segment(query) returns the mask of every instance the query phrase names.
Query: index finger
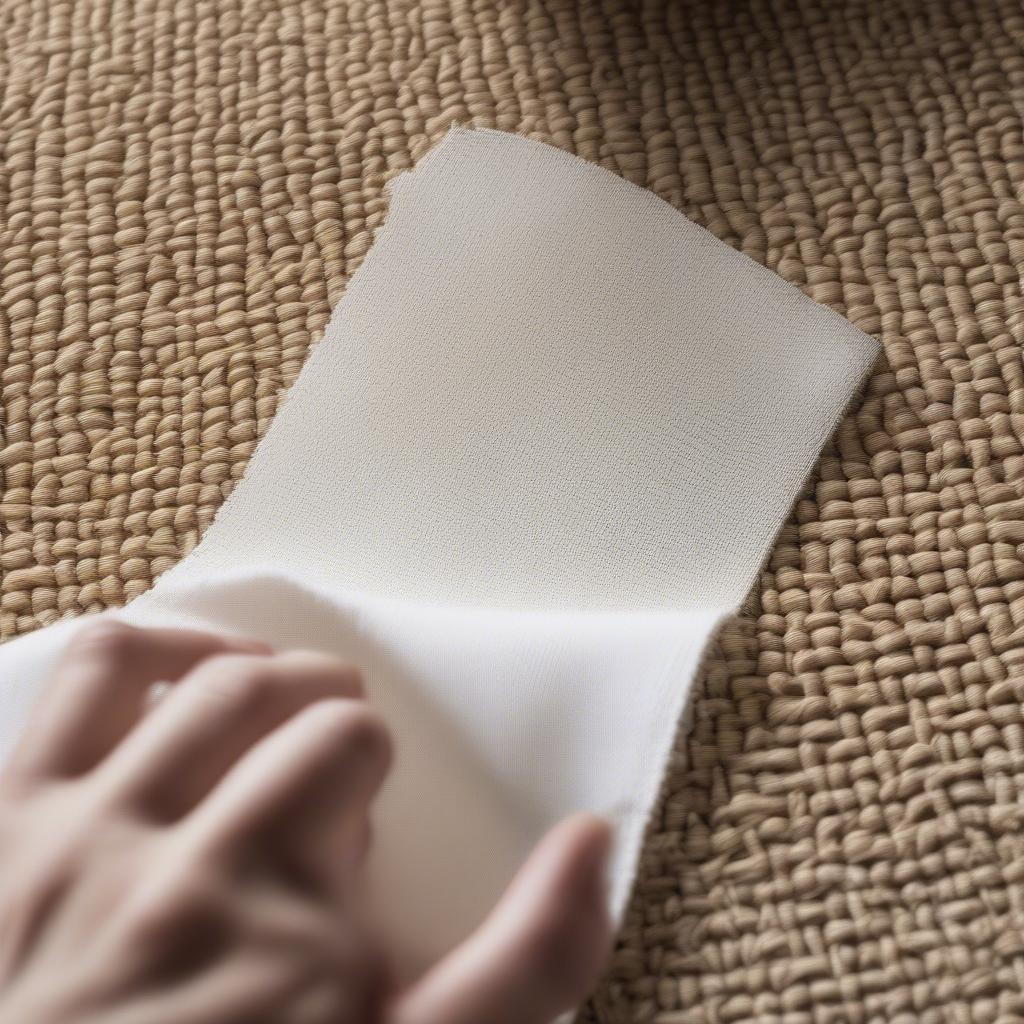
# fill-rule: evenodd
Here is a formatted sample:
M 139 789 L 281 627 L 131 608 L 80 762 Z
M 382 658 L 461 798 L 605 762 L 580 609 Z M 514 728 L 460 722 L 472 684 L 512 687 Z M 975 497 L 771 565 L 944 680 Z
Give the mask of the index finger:
M 43 697 L 34 712 L 5 770 L 14 778 L 25 779 L 72 777 L 90 771 L 114 749 L 142 717 L 149 688 L 157 682 L 176 682 L 206 658 L 227 653 L 269 654 L 270 648 L 259 641 L 192 630 L 139 628 L 109 617 L 82 626 L 65 648 Z

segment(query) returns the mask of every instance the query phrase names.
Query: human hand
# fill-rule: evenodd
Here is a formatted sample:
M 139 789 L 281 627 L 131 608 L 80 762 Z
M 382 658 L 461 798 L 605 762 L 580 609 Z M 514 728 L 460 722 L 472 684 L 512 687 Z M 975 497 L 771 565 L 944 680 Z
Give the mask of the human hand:
M 185 631 L 143 630 L 108 620 L 84 627 L 71 642 L 0 784 L 0 1024 L 462 1024 L 543 1024 L 585 996 L 607 952 L 609 933 L 602 882 L 609 835 L 605 824 L 585 816 L 565 822 L 546 837 L 479 932 L 405 991 L 394 986 L 361 895 L 361 869 L 368 841 L 368 808 L 388 769 L 391 745 L 384 723 L 365 705 L 358 671 L 332 657 L 315 652 L 273 652 L 262 644 Z M 149 714 L 145 697 L 154 683 L 174 684 Z

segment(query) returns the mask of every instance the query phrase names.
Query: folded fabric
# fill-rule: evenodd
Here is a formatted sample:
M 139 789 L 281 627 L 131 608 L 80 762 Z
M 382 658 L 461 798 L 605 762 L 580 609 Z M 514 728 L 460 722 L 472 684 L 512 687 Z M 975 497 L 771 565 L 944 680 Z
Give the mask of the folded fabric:
M 388 220 L 234 492 L 198 547 L 118 617 L 257 635 L 275 644 L 328 649 L 362 666 L 370 695 L 393 724 L 399 759 L 378 808 L 372 870 L 380 913 L 393 923 L 409 971 L 439 956 L 481 920 L 529 848 L 552 823 L 576 809 L 598 811 L 617 825 L 610 900 L 617 916 L 628 898 L 642 835 L 695 673 L 717 626 L 741 602 L 815 459 L 877 352 L 874 341 L 689 221 L 653 195 L 558 150 L 499 132 L 458 129 L 393 186 Z M 58 625 L 0 647 L 0 750 L 9 749 L 50 665 L 81 620 Z

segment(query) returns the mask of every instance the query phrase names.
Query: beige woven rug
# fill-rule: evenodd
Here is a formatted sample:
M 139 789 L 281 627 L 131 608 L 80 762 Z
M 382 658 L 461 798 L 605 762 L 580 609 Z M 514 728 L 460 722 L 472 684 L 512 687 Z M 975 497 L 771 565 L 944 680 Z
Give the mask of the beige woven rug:
M 231 487 L 368 245 L 384 210 L 383 185 L 456 121 L 475 121 L 551 141 L 644 185 L 884 342 L 886 357 L 795 510 L 743 620 L 725 635 L 669 777 L 620 950 L 587 1015 L 604 1022 L 1024 1021 L 1024 448 L 1024 314 L 1019 271 L 1024 255 L 1024 16 L 1015 0 L 692 3 L 490 0 L 3 0 L 0 66 L 0 385 L 2 389 L 1 636 L 131 599 L 193 544 Z

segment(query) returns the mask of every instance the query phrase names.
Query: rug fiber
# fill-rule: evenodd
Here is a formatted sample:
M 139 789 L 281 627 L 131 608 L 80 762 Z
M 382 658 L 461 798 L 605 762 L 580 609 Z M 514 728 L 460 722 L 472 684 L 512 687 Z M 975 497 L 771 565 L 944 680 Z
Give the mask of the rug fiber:
M 138 594 L 195 543 L 235 481 L 367 248 L 385 209 L 384 185 L 458 121 L 520 132 L 572 151 L 644 186 L 882 341 L 886 354 L 807 485 L 740 620 L 723 635 L 669 774 L 619 950 L 585 1017 L 610 1024 L 1024 1021 L 1024 386 L 1020 269 L 1024 260 L 1024 14 L 1015 0 L 754 0 L 688 3 L 604 0 L 0 0 L 0 636 L 7 638 L 62 617 L 119 604 Z

